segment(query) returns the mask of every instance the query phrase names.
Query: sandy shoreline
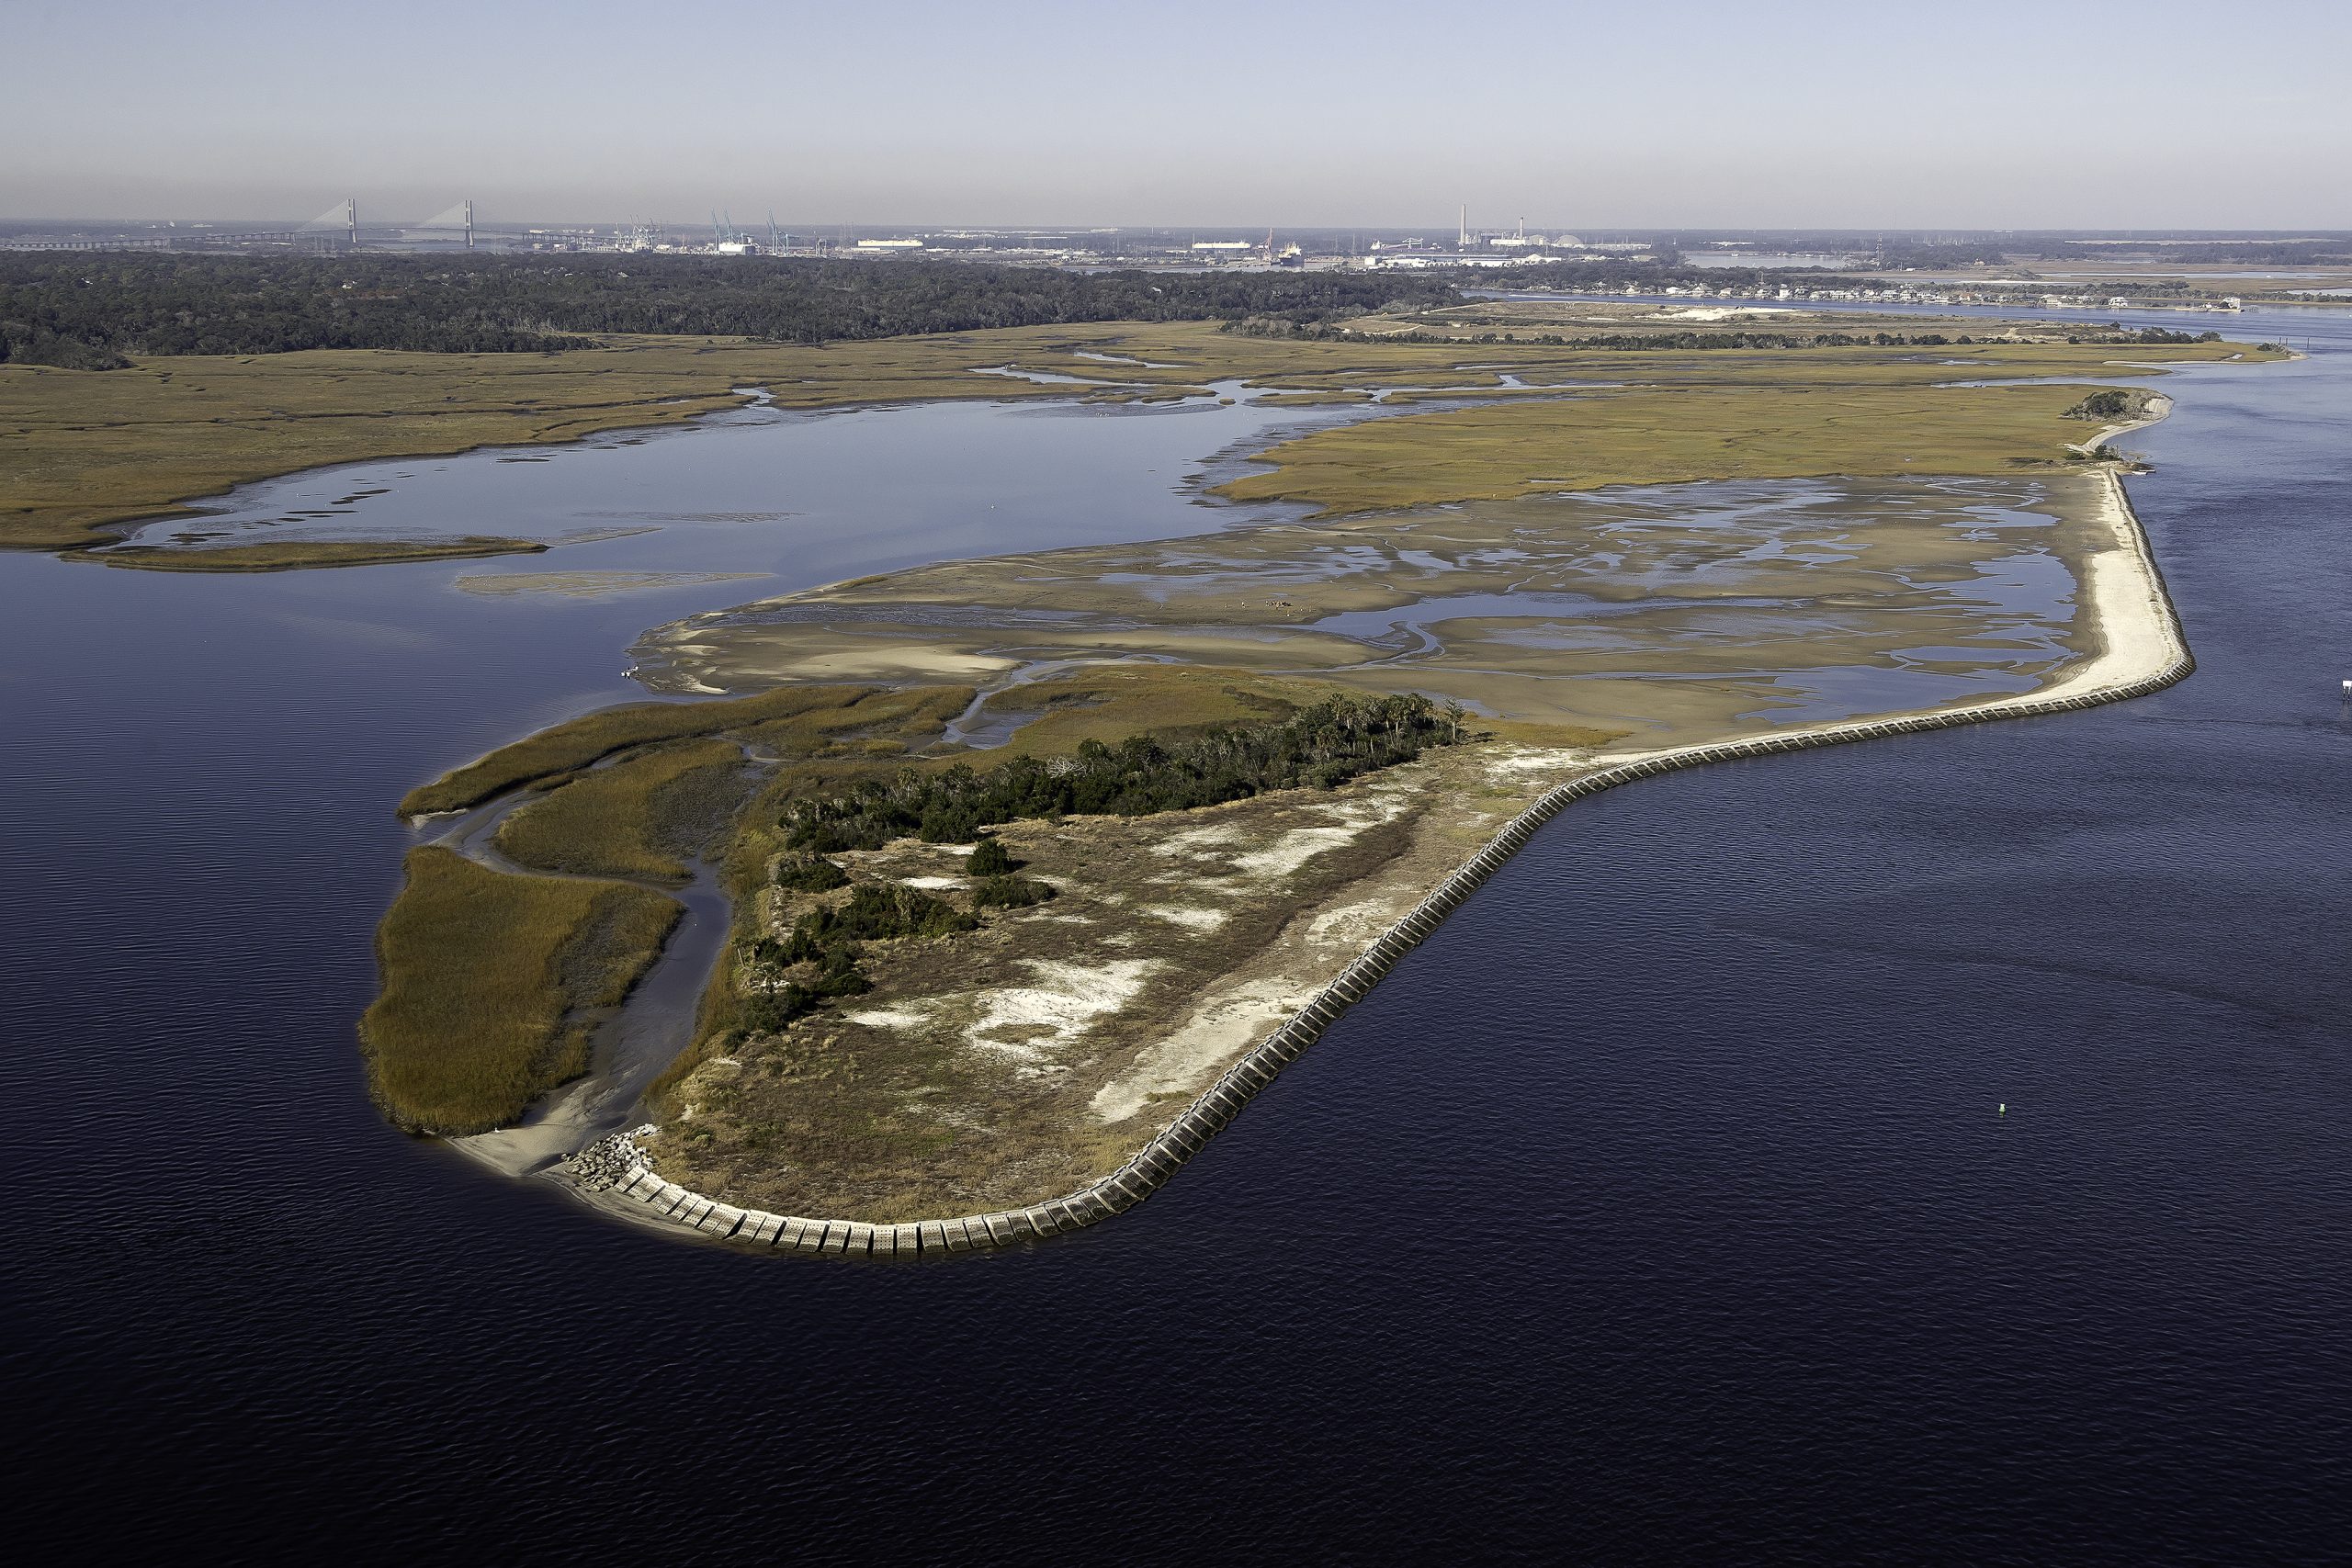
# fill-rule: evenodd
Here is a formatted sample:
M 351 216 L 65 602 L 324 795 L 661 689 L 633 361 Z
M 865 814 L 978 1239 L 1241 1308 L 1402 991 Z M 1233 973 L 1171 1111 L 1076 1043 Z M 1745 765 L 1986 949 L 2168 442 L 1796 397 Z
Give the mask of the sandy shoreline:
M 2093 648 L 2034 692 L 1974 699 L 1943 707 L 1784 728 L 1742 740 L 1559 755 L 1574 776 L 1552 788 L 1254 1049 L 1154 1135 L 1125 1167 L 1076 1192 L 1019 1210 L 896 1224 L 787 1215 L 729 1206 L 671 1182 L 650 1168 L 628 1134 L 592 1145 L 571 1166 L 548 1174 L 610 1214 L 684 1235 L 784 1249 L 889 1255 L 969 1250 L 1020 1244 L 1108 1217 L 1147 1196 L 1337 1016 L 1552 815 L 1586 793 L 1682 766 L 1935 728 L 2057 712 L 2140 694 L 2186 675 L 2193 663 L 2154 556 L 2116 470 L 2099 472 L 2098 546 L 2083 556 L 2076 601 L 2081 630 Z M 2167 407 L 2097 436 L 2094 444 L 2163 418 Z

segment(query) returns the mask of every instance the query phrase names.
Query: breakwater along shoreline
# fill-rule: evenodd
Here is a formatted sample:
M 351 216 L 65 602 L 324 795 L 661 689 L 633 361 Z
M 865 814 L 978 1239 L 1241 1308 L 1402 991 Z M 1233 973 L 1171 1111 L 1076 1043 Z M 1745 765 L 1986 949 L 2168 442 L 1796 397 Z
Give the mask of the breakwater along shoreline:
M 1745 739 L 1614 754 L 1543 795 L 1372 943 L 1292 1017 L 1247 1053 L 1116 1170 L 1062 1196 L 1019 1208 L 895 1224 L 786 1214 L 729 1204 L 662 1178 L 636 1143 L 651 1126 L 608 1134 L 545 1173 L 604 1213 L 675 1235 L 752 1250 L 900 1258 L 1018 1247 L 1100 1223 L 1140 1203 L 1168 1181 L 1250 1102 L 1552 818 L 1581 799 L 1646 778 L 1711 763 L 2020 717 L 2059 715 L 2140 696 L 2173 684 L 2194 671 L 2194 660 L 2147 538 L 2115 468 L 2100 471 L 2106 547 L 2085 556 L 2076 597 L 2098 651 L 2068 666 L 2039 691 L 1985 698 L 1925 711 L 1804 725 Z

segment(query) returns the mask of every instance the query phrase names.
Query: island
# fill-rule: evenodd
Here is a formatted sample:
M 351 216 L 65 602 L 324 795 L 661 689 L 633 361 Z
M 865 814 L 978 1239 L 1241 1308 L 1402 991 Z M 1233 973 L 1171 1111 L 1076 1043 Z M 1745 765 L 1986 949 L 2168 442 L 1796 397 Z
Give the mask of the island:
M 650 630 L 632 651 L 641 684 L 670 695 L 559 724 L 413 790 L 399 810 L 446 830 L 417 850 L 379 939 L 385 988 L 362 1028 L 373 1084 L 389 1116 L 512 1172 L 548 1174 L 614 1213 L 737 1247 L 888 1256 L 1002 1247 L 1099 1221 L 1146 1198 L 1550 817 L 1589 794 L 1695 763 L 2083 706 L 2154 689 L 2188 672 L 2190 659 L 2120 479 L 2134 461 L 2113 442 L 2166 408 L 2152 389 L 2097 384 L 2277 351 L 2178 333 L 2091 333 L 1917 318 L 1880 343 L 1798 314 L 1765 343 L 1658 346 L 1652 321 L 1614 312 L 1575 343 L 1518 340 L 1487 330 L 1288 333 L 1157 322 L 958 334 L 938 363 L 950 396 L 976 364 L 1029 373 L 1046 396 L 1356 399 L 1366 412 L 1262 450 L 1203 498 L 1289 503 L 1293 519 L 1152 542 L 948 561 L 758 601 Z M 598 1032 L 659 954 L 689 884 L 723 894 L 730 923 L 680 1052 L 624 1095 L 599 1060 Z

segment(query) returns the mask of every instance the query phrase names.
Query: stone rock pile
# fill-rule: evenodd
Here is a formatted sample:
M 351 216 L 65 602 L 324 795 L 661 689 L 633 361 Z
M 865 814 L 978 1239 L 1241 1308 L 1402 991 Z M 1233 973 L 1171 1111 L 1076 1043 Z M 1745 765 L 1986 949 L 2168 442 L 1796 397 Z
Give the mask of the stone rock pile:
M 611 1134 L 588 1144 L 563 1164 L 564 1172 L 584 1191 L 599 1191 L 633 1179 L 645 1168 L 646 1160 L 636 1145 L 637 1139 L 656 1130 L 651 1125 Z

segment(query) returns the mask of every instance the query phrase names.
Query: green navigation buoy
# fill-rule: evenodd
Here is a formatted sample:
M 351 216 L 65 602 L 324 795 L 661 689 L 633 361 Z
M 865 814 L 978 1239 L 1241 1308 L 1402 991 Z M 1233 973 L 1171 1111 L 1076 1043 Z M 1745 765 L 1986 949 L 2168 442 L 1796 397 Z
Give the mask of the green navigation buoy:
M 1998 1104 L 1998 1113 L 2005 1118 L 2006 1112 L 2006 1102 Z

